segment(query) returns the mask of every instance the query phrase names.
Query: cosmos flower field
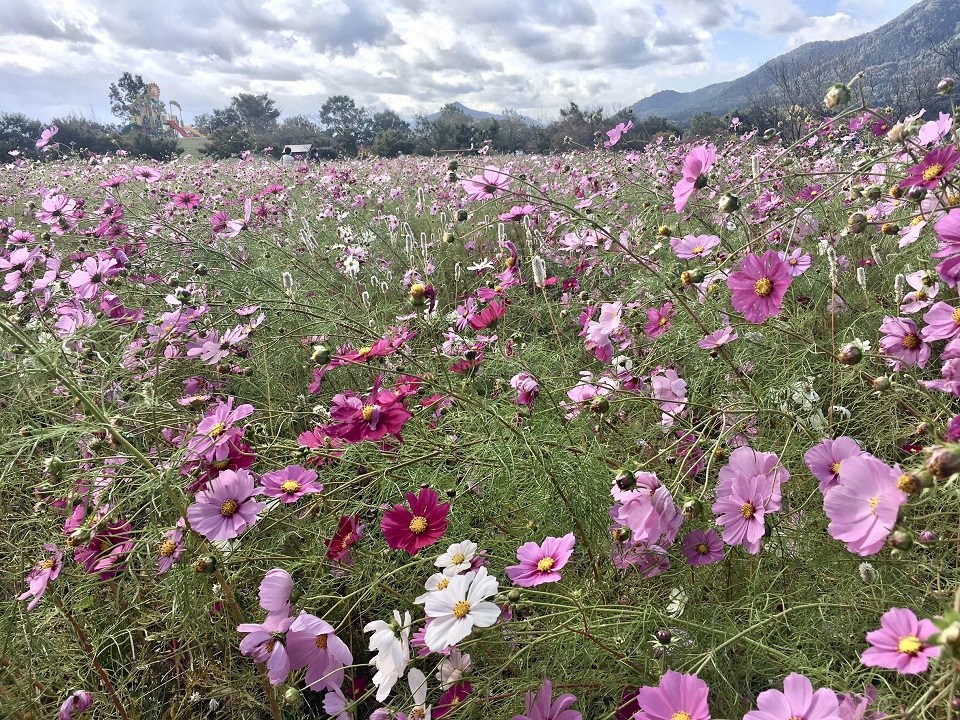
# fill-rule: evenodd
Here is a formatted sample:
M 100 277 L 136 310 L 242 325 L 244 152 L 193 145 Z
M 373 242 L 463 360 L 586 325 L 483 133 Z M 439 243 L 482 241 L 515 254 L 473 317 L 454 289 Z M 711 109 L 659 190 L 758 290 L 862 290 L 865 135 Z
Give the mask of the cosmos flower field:
M 611 129 L 606 147 L 558 156 L 456 157 L 349 160 L 285 169 L 256 155 L 219 163 L 187 157 L 161 165 L 118 155 L 76 159 L 53 148 L 42 161 L 0 165 L 0 364 L 3 627 L 0 654 L 0 716 L 14 718 L 283 718 L 756 720 L 952 718 L 960 711 L 960 443 L 960 191 L 956 132 L 951 116 L 888 119 L 881 111 L 851 110 L 825 121 L 795 143 L 735 126 L 725 140 L 657 143 L 630 150 L 630 124 Z

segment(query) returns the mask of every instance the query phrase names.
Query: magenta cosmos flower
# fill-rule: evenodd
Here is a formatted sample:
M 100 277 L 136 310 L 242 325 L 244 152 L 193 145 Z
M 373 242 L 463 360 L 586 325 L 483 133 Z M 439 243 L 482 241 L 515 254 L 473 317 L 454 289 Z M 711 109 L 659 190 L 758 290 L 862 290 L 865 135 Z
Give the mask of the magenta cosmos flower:
M 572 554 L 575 538 L 572 532 L 560 538 L 546 537 L 542 545 L 531 542 L 524 543 L 516 553 L 520 564 L 504 568 L 507 575 L 514 584 L 523 587 L 533 587 L 544 583 L 560 581 L 561 576 L 559 571 L 565 566 Z
M 902 473 L 896 465 L 892 468 L 871 455 L 866 454 L 847 458 L 840 463 L 838 483 L 827 491 L 824 497 L 824 510 L 830 521 L 828 532 L 833 538 L 845 543 L 848 550 L 862 556 L 874 554 L 882 548 L 896 522 L 900 507 L 905 503 L 907 495 L 897 486 Z
M 209 540 L 227 540 L 237 537 L 246 529 L 257 521 L 259 512 L 264 509 L 265 503 L 255 501 L 250 498 L 258 493 L 253 477 L 245 468 L 235 472 L 228 470 L 222 471 L 211 483 L 209 489 L 198 492 L 196 496 L 196 502 L 187 509 L 187 517 L 193 529 Z
M 227 401 L 218 403 L 218 406 L 205 416 L 198 426 L 196 432 L 189 440 L 188 447 L 196 456 L 205 455 L 208 459 L 212 457 L 211 451 L 227 444 L 243 434 L 243 429 L 232 426 L 238 421 L 252 414 L 254 410 L 253 406 L 249 404 L 243 404 L 233 409 L 234 397 L 228 397 Z
M 182 527 L 176 527 L 164 533 L 164 540 L 159 544 L 158 551 L 158 574 L 162 575 L 168 572 L 172 567 L 178 561 L 185 547 Z
M 840 437 L 835 439 L 825 439 L 816 445 L 807 450 L 804 456 L 804 461 L 810 471 L 820 482 L 819 487 L 821 492 L 824 493 L 839 482 L 839 474 L 841 466 L 841 462 L 850 457 L 865 455 L 855 440 L 849 437 Z
M 341 516 L 338 522 L 338 526 L 333 537 L 324 543 L 328 546 L 327 558 L 339 564 L 348 566 L 354 564 L 350 551 L 350 547 L 365 535 L 365 526 L 360 524 L 358 514 L 348 515 Z
M 326 431 L 333 437 L 337 437 L 348 443 L 357 443 L 365 440 L 376 441 L 388 434 L 398 437 L 402 427 L 413 415 L 403 404 L 406 394 L 395 391 L 385 390 L 380 387 L 381 378 L 379 376 L 370 394 L 365 400 L 349 390 L 334 396 L 329 416 L 339 424 L 327 426 Z
M 582 715 L 578 712 L 569 708 L 578 699 L 572 694 L 564 694 L 559 696 L 556 701 L 552 701 L 552 684 L 550 678 L 546 678 L 538 693 L 527 692 L 525 696 L 526 714 L 513 716 L 512 720 L 582 720 Z
M 93 695 L 87 691 L 74 691 L 64 702 L 59 709 L 58 720 L 74 720 L 76 716 L 88 710 L 93 704 Z
M 925 641 L 938 630 L 929 619 L 919 619 L 911 610 L 903 608 L 890 608 L 880 619 L 881 628 L 867 633 L 866 638 L 871 645 L 861 656 L 861 663 L 869 667 L 878 667 L 894 670 L 902 674 L 916 674 L 927 671 L 930 659 L 940 656 L 941 646 L 930 645 Z
M 647 316 L 648 320 L 644 327 L 645 333 L 649 338 L 655 338 L 660 336 L 667 332 L 672 326 L 671 320 L 676 316 L 676 312 L 673 308 L 672 303 L 668 302 L 658 309 L 652 308 L 647 310 Z
M 404 549 L 412 556 L 421 549 L 437 542 L 444 535 L 447 525 L 447 517 L 449 510 L 449 503 L 439 504 L 439 497 L 436 492 L 428 488 L 422 488 L 418 496 L 408 492 L 405 496 L 409 504 L 409 508 L 398 504 L 384 513 L 381 522 L 381 527 L 388 545 L 393 549 Z
M 525 372 L 521 372 L 511 378 L 510 385 L 518 392 L 515 404 L 523 406 L 532 406 L 537 394 L 539 393 L 539 384 L 536 378 L 532 374 Z
M 714 350 L 737 339 L 739 336 L 729 325 L 708 335 L 698 341 L 698 345 L 701 349 L 708 350 Z
M 492 198 L 507 190 L 513 180 L 496 166 L 486 166 L 482 174 L 462 181 L 462 185 L 468 194 L 468 199 L 476 201 Z
M 604 146 L 608 148 L 615 146 L 620 140 L 622 135 L 629 131 L 633 126 L 632 119 L 625 124 L 621 122 L 613 128 L 607 131 L 608 140 L 604 142 Z
M 838 698 L 832 690 L 823 687 L 815 692 L 809 678 L 793 672 L 784 681 L 784 692 L 770 689 L 760 693 L 757 699 L 757 710 L 750 711 L 744 716 L 744 720 L 793 720 L 799 718 L 806 720 L 840 720 Z
M 769 249 L 761 258 L 751 252 L 744 260 L 740 271 L 733 273 L 726 279 L 732 294 L 731 301 L 735 310 L 743 313 L 746 320 L 756 324 L 764 322 L 767 318 L 778 315 L 782 309 L 781 304 L 784 296 L 792 281 L 788 266 L 783 262 L 775 251 Z
M 18 596 L 17 600 L 24 600 L 28 598 L 32 598 L 27 607 L 28 612 L 33 610 L 45 592 L 49 582 L 57 578 L 62 568 L 62 551 L 53 544 L 45 543 L 44 548 L 49 552 L 54 553 L 53 557 L 47 559 L 29 572 L 26 578 L 28 585 L 28 590 Z
M 725 557 L 722 541 L 717 533 L 712 529 L 704 531 L 697 529 L 685 535 L 681 544 L 681 552 L 687 559 L 691 566 L 710 564 L 720 561 Z
M 673 194 L 676 212 L 682 212 L 696 190 L 706 185 L 706 176 L 716 159 L 716 148 L 712 144 L 705 147 L 694 148 L 685 158 L 682 171 L 683 179 L 676 184 L 673 189 Z
M 639 720 L 710 720 L 710 714 L 707 701 L 709 689 L 706 683 L 694 674 L 686 675 L 668 669 L 663 676 L 658 687 L 645 686 L 638 689 L 637 700 L 640 710 L 634 717 Z
M 721 494 L 721 487 L 718 486 L 718 500 L 712 505 L 712 512 L 718 516 L 716 523 L 723 527 L 723 541 L 732 546 L 741 545 L 751 554 L 757 554 L 760 549 L 760 541 L 765 532 L 764 519 L 766 511 L 779 509 L 779 496 L 776 507 L 771 507 L 772 501 L 770 483 L 762 476 L 737 477 L 725 488 L 726 492 Z
M 939 183 L 956 165 L 960 158 L 960 152 L 951 145 L 949 146 L 935 149 L 928 153 L 920 163 L 911 167 L 908 171 L 908 176 L 899 183 L 899 187 L 922 187 L 932 191 Z
M 885 316 L 879 330 L 886 335 L 880 338 L 880 348 L 887 357 L 886 362 L 895 372 L 905 366 L 914 366 L 922 368 L 926 365 L 931 353 L 930 347 L 921 340 L 919 331 L 914 321 L 908 318 L 896 318 Z
M 285 503 L 293 503 L 306 494 L 317 493 L 323 491 L 323 485 L 316 483 L 318 476 L 315 471 L 306 469 L 299 465 L 291 465 L 280 470 L 267 473 L 262 476 L 261 480 L 263 487 L 261 494 L 270 497 L 278 498 Z
M 956 308 L 944 302 L 937 302 L 925 313 L 923 318 L 927 325 L 921 330 L 920 337 L 924 342 L 933 342 L 939 340 L 951 340 L 960 336 L 960 308 Z

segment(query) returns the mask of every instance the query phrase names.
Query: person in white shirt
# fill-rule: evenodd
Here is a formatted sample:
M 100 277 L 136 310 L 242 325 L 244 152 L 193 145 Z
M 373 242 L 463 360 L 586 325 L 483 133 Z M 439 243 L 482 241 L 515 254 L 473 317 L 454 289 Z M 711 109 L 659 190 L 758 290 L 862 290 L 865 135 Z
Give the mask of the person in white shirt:
M 295 165 L 296 161 L 293 155 L 289 146 L 284 148 L 283 154 L 281 157 L 281 163 L 283 167 L 290 167 Z

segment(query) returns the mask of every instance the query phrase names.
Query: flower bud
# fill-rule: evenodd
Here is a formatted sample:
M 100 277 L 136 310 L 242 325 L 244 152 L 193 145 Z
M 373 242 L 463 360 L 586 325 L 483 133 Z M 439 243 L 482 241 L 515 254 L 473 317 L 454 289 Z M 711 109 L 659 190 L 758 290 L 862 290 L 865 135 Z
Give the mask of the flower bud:
M 521 593 L 519 589 L 515 588 L 509 591 L 507 595 L 507 599 L 512 603 L 519 601 L 521 597 Z
M 452 232 L 447 231 L 443 234 L 442 238 L 445 243 L 449 244 L 453 244 L 456 240 L 456 235 Z
M 637 483 L 636 478 L 634 474 L 625 469 L 620 469 L 615 476 L 614 482 L 621 491 L 627 492 L 634 489 Z
M 925 530 L 920 532 L 917 538 L 918 542 L 925 544 L 933 544 L 939 542 L 939 535 L 934 531 L 929 530 Z
M 658 643 L 662 645 L 669 645 L 672 640 L 672 633 L 668 630 L 660 630 L 655 633 L 655 637 Z
M 872 381 L 873 386 L 876 390 L 880 391 L 884 391 L 889 390 L 892 384 L 890 378 L 886 376 L 879 376 Z
M 46 458 L 43 462 L 44 470 L 54 478 L 59 480 L 65 467 L 63 460 L 57 455 Z
M 415 307 L 421 307 L 425 302 L 426 286 L 421 283 L 413 283 L 409 290 L 409 297 L 411 304 Z
M 314 363 L 322 365 L 328 363 L 331 358 L 331 352 L 327 346 L 320 344 L 322 345 L 314 345 L 310 358 Z
M 199 558 L 194 562 L 193 567 L 194 571 L 199 574 L 213 574 L 217 568 L 217 562 L 215 557 L 211 556 L 204 556 Z
M 452 159 L 447 161 L 446 166 L 447 171 L 456 171 L 458 168 L 458 160 Z
M 851 234 L 858 234 L 863 232 L 866 228 L 868 224 L 867 217 L 862 213 L 857 212 L 852 214 L 848 217 L 847 224 L 847 232 Z
M 891 535 L 888 542 L 894 549 L 902 551 L 907 551 L 912 548 L 914 540 L 912 534 L 903 530 L 895 530 Z
M 863 353 L 860 347 L 853 343 L 848 343 L 839 350 L 837 357 L 838 361 L 843 365 L 852 366 L 858 364 L 863 359 Z
M 611 530 L 611 535 L 614 541 L 619 542 L 626 542 L 630 538 L 631 532 L 629 528 L 623 527 L 619 527 Z
M 852 98 L 852 94 L 849 86 L 843 83 L 834 83 L 828 90 L 824 98 L 824 103 L 828 109 L 833 109 L 844 106 L 850 102 Z
M 907 198 L 914 202 L 920 202 L 925 199 L 927 192 L 926 188 L 919 186 L 913 186 L 907 192 Z
M 302 694 L 296 687 L 288 687 L 285 691 L 283 697 L 285 703 L 298 708 L 303 702 Z
M 608 411 L 610 406 L 609 402 L 606 397 L 598 396 L 591 401 L 590 407 L 591 411 L 597 414 L 602 414 Z
M 944 479 L 960 471 L 960 455 L 953 449 L 941 446 L 936 446 L 929 450 L 926 462 L 925 467 L 935 478 Z
M 686 522 L 691 522 L 702 514 L 702 503 L 696 498 L 687 500 L 683 505 L 681 513 L 683 518 Z
M 887 134 L 888 141 L 889 140 L 896 143 L 904 142 L 907 136 L 907 129 L 903 122 L 898 122 L 891 127 Z
M 718 205 L 720 211 L 727 214 L 737 211 L 740 207 L 740 200 L 738 196 L 730 193 L 724 193 L 720 199 Z
M 951 93 L 955 87 L 955 83 L 954 78 L 946 77 L 941 79 L 937 86 L 937 92 L 942 95 L 947 95 Z
M 457 222 L 465 222 L 468 218 L 468 212 L 462 209 L 457 211 L 456 218 Z

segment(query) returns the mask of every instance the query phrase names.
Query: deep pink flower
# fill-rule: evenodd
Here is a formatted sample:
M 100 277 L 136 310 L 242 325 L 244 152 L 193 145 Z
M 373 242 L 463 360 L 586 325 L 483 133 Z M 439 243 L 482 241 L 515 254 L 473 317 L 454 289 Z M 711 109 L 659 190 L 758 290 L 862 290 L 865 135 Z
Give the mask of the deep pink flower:
M 253 477 L 247 470 L 242 469 L 235 472 L 228 470 L 222 472 L 210 483 L 210 489 L 198 492 L 195 498 L 196 502 L 187 509 L 187 517 L 193 529 L 209 540 L 225 540 L 235 538 L 257 521 L 259 512 L 264 509 L 265 503 L 255 501 L 250 499 L 258 493 Z
M 645 686 L 638 689 L 637 700 L 640 710 L 634 717 L 636 720 L 711 720 L 707 700 L 709 689 L 706 683 L 695 674 L 682 674 L 668 669 L 661 679 L 658 687 Z
M 671 320 L 676 316 L 672 303 L 667 302 L 658 309 L 651 308 L 647 310 L 647 316 L 648 320 L 644 327 L 647 337 L 651 338 L 655 338 L 660 336 L 667 332 L 672 326 Z
M 531 374 L 526 372 L 521 372 L 511 378 L 510 384 L 517 392 L 516 404 L 522 406 L 532 406 L 535 398 L 539 391 L 539 384 L 535 377 Z
M 812 684 L 808 678 L 793 672 L 784 681 L 784 692 L 770 689 L 760 693 L 757 699 L 757 710 L 753 710 L 744 715 L 744 720 L 792 720 L 799 718 L 806 720 L 839 720 L 839 702 L 835 693 L 830 689 L 822 688 L 814 692 Z
M 792 281 L 788 266 L 779 257 L 775 251 L 768 249 L 761 258 L 752 253 L 745 258 L 739 271 L 731 274 L 726 280 L 732 294 L 731 301 L 734 309 L 744 313 L 745 319 L 752 323 L 762 323 L 768 318 L 778 315 L 782 309 L 781 304 L 784 296 Z
M 335 633 L 334 628 L 326 622 L 311 614 L 302 611 L 290 626 L 287 638 L 287 651 L 294 660 L 291 665 L 294 669 L 306 666 L 305 683 L 308 688 L 315 691 L 339 689 L 343 681 L 343 667 L 354 664 L 351 651 Z
M 482 174 L 462 181 L 463 188 L 468 194 L 467 199 L 476 201 L 492 198 L 507 190 L 512 181 L 510 177 L 494 166 L 486 166 Z
M 315 471 L 306 469 L 299 465 L 291 465 L 280 470 L 266 473 L 260 478 L 263 488 L 261 494 L 270 497 L 279 498 L 285 503 L 291 503 L 295 502 L 306 494 L 317 493 L 323 491 L 323 485 L 316 482 L 318 476 Z
M 960 152 L 951 145 L 944 147 L 937 148 L 929 152 L 920 163 L 909 168 L 907 177 L 900 181 L 899 187 L 922 187 L 932 191 L 939 183 L 954 167 L 960 159 Z
M 341 565 L 348 566 L 354 564 L 350 553 L 350 547 L 361 539 L 365 533 L 365 526 L 360 524 L 358 514 L 340 516 L 337 529 L 332 539 L 324 541 L 328 548 L 327 558 Z
M 185 191 L 183 192 L 177 193 L 172 196 L 172 203 L 176 208 L 190 210 L 197 208 L 200 204 L 200 197 L 195 193 Z
M 59 709 L 58 720 L 75 720 L 76 716 L 92 707 L 94 698 L 90 692 L 84 691 L 74 691 L 64 702 Z
M 158 553 L 158 575 L 162 575 L 168 572 L 178 560 L 185 547 L 184 542 L 183 529 L 179 526 L 165 532 L 164 535 L 165 539 L 159 544 Z
M 523 587 L 533 587 L 544 583 L 560 581 L 561 576 L 559 571 L 565 566 L 572 554 L 575 538 L 572 532 L 560 538 L 546 537 L 542 545 L 532 542 L 524 543 L 516 552 L 520 564 L 506 567 L 505 570 L 509 578 L 517 585 Z
M 418 496 L 408 492 L 405 496 L 410 508 L 398 504 L 384 513 L 381 522 L 381 527 L 388 545 L 393 549 L 404 549 L 411 555 L 415 555 L 421 549 L 437 542 L 444 535 L 447 525 L 447 517 L 449 510 L 449 503 L 439 504 L 439 497 L 436 492 L 428 488 L 421 488 Z
M 432 718 L 439 720 L 454 709 L 467 698 L 472 688 L 470 683 L 465 680 L 452 686 L 441 696 L 433 707 Z
M 708 350 L 713 350 L 731 342 L 739 337 L 737 333 L 729 325 L 706 336 L 698 341 L 698 345 L 701 349 Z
M 365 440 L 376 441 L 389 434 L 399 437 L 402 426 L 413 416 L 402 403 L 406 394 L 381 389 L 380 384 L 382 378 L 378 377 L 369 396 L 364 400 L 350 391 L 334 396 L 330 412 L 331 417 L 337 424 L 328 426 L 326 430 L 331 436 L 339 438 L 349 443 L 357 443 Z
M 911 610 L 903 608 L 890 608 L 880 619 L 881 628 L 867 633 L 866 640 L 872 645 L 861 655 L 861 663 L 869 667 L 878 667 L 895 670 L 902 674 L 915 674 L 923 672 L 928 669 L 930 659 L 940 656 L 941 646 L 926 643 L 929 637 L 937 632 L 935 625 L 928 619 L 919 619 Z
M 673 194 L 676 212 L 681 213 L 695 192 L 706 185 L 706 176 L 716 159 L 716 148 L 712 144 L 705 147 L 694 148 L 685 158 L 682 171 L 683 179 L 676 184 L 673 189 Z
M 556 701 L 552 701 L 552 684 L 549 678 L 545 678 L 543 685 L 537 693 L 527 692 L 525 696 L 526 714 L 513 716 L 512 720 L 582 720 L 582 714 L 568 708 L 578 699 L 572 694 L 564 694 L 559 696 Z
M 506 309 L 506 302 L 495 301 L 491 303 L 478 314 L 473 314 L 468 317 L 467 321 L 472 329 L 477 330 L 489 327 L 495 327 L 496 323 L 504 316 Z
M 720 238 L 712 235 L 688 235 L 682 238 L 671 238 L 670 244 L 676 256 L 680 259 L 688 260 L 702 258 L 712 254 L 713 248 L 720 244 Z
M 45 543 L 44 548 L 49 552 L 55 553 L 53 557 L 49 558 L 29 572 L 26 578 L 29 587 L 25 592 L 18 596 L 16 600 L 24 600 L 28 597 L 32 598 L 27 607 L 27 611 L 32 611 L 44 594 L 49 583 L 57 578 L 62 568 L 62 551 L 53 544 Z
M 125 567 L 126 556 L 134 549 L 134 543 L 131 532 L 132 528 L 129 522 L 120 520 L 116 522 L 107 522 L 103 528 L 94 532 L 87 544 L 74 547 L 74 558 L 77 563 L 83 565 L 86 572 L 98 575 L 101 580 L 110 580 Z
M 876 553 L 883 547 L 896 522 L 900 507 L 905 503 L 907 495 L 897 486 L 901 471 L 897 465 L 892 468 L 871 455 L 848 457 L 840 463 L 838 483 L 829 489 L 824 495 L 824 510 L 830 521 L 828 532 L 833 538 L 845 543 L 849 551 L 863 556 Z
M 922 369 L 926 364 L 931 352 L 929 345 L 922 341 L 915 323 L 909 318 L 894 318 L 885 316 L 879 330 L 886 335 L 880 338 L 880 348 L 887 357 L 887 364 L 896 371 L 905 366 L 916 366 Z
M 681 552 L 687 559 L 691 566 L 710 564 L 720 561 L 725 557 L 722 541 L 716 531 L 711 529 L 706 531 L 697 529 L 686 534 L 681 544 Z
M 839 482 L 839 474 L 842 461 L 849 458 L 868 454 L 862 450 L 854 439 L 847 437 L 841 437 L 834 439 L 825 439 L 805 452 L 804 461 L 810 471 L 819 481 L 819 490 L 824 493 Z
M 945 362 L 941 369 L 942 380 L 920 381 L 923 386 L 929 389 L 935 389 L 944 392 L 950 393 L 956 396 L 960 396 L 960 359 L 950 359 Z

